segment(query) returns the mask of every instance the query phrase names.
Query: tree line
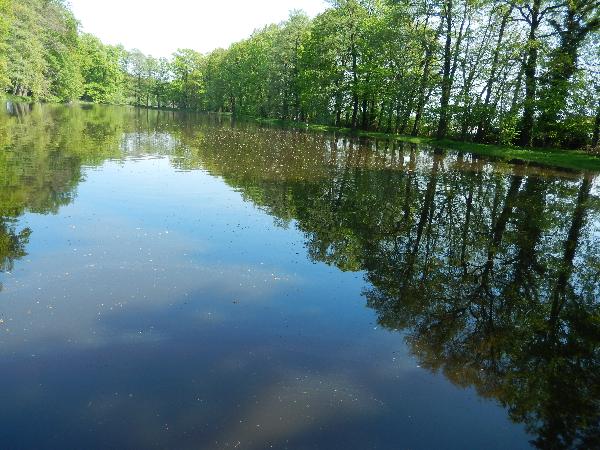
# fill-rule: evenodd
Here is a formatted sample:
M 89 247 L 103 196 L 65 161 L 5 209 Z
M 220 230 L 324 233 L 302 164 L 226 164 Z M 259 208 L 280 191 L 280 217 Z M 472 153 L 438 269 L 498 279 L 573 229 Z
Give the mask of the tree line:
M 80 33 L 77 21 L 63 0 L 0 0 L 0 81 L 9 93 L 45 101 L 84 101 L 226 113 L 324 124 L 363 130 L 430 136 L 505 145 L 579 147 L 599 145 L 600 127 L 600 0 L 414 0 L 332 0 L 329 8 L 313 19 L 295 10 L 287 21 L 255 31 L 249 38 L 206 54 L 183 48 L 168 58 L 156 58 L 118 46 L 106 45 L 92 35 Z

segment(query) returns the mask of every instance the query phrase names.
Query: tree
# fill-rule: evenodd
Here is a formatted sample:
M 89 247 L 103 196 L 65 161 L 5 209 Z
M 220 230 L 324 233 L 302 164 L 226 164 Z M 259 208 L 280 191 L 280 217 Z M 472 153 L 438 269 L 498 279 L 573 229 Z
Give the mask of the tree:
M 89 34 L 83 34 L 80 39 L 81 71 L 84 82 L 84 91 L 82 99 L 99 103 L 121 103 L 124 98 L 123 86 L 124 80 L 124 73 L 121 67 L 121 62 L 125 56 L 124 51 L 118 47 L 106 46 L 97 38 Z
M 573 0 L 565 3 L 564 11 L 560 11 L 560 17 L 555 17 L 550 20 L 550 24 L 558 36 L 559 43 L 549 55 L 548 68 L 541 78 L 541 96 L 539 121 L 542 135 L 541 140 L 546 144 L 553 142 L 561 142 L 559 114 L 564 110 L 572 83 L 578 67 L 579 51 L 588 34 L 600 29 L 600 2 L 596 0 Z
M 47 50 L 47 56 L 48 72 L 47 76 L 50 80 L 50 96 L 59 101 L 71 101 L 79 99 L 83 93 L 83 78 L 81 74 L 78 44 L 79 39 L 77 22 L 70 11 L 61 3 L 50 3 L 44 17 L 44 22 L 43 26 L 45 38 L 44 46 Z
M 9 84 L 9 80 L 7 72 L 7 57 L 8 47 L 6 42 L 8 33 L 10 28 L 10 23 L 12 12 L 12 0 L 0 0 L 0 90 Z
M 203 86 L 202 67 L 203 59 L 202 55 L 195 51 L 190 49 L 179 49 L 173 56 L 172 68 L 174 77 L 173 82 L 173 89 L 174 101 L 180 108 L 197 110 L 202 108 L 201 94 L 203 93 Z
M 7 41 L 7 70 L 10 80 L 10 90 L 12 94 L 20 96 L 30 96 L 36 99 L 46 99 L 49 94 L 49 80 L 44 77 L 48 67 L 45 57 L 46 53 L 43 40 L 44 32 L 40 18 L 42 5 L 36 0 L 21 1 L 13 4 L 13 14 Z

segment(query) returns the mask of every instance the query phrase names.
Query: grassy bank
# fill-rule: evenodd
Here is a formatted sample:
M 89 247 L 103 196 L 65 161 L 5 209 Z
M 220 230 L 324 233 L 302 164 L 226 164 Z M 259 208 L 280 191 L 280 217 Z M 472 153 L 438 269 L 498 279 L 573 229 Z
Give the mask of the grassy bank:
M 548 148 L 528 148 L 472 143 L 447 139 L 442 140 L 426 137 L 417 137 L 377 132 L 361 131 L 353 131 L 349 128 L 344 128 L 322 125 L 316 125 L 271 119 L 253 118 L 259 123 L 283 127 L 289 127 L 321 132 L 333 132 L 342 134 L 375 138 L 391 139 L 418 144 L 424 144 L 481 155 L 512 162 L 525 163 L 576 170 L 600 171 L 600 157 L 583 151 Z

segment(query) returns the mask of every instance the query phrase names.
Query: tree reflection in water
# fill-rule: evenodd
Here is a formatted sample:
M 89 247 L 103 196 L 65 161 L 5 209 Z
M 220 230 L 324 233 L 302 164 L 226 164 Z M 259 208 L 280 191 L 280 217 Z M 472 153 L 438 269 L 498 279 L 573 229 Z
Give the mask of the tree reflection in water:
M 594 174 L 553 174 L 544 170 L 497 163 L 436 149 L 424 152 L 411 145 L 377 143 L 368 148 L 354 141 L 329 140 L 321 157 L 309 154 L 302 158 L 303 169 L 291 179 L 273 168 L 285 167 L 311 138 L 300 134 L 297 145 L 263 145 L 282 155 L 279 164 L 270 164 L 265 154 L 251 145 L 248 155 L 223 153 L 204 140 L 200 158 L 217 166 L 214 170 L 273 215 L 286 220 L 294 219 L 305 233 L 310 257 L 346 270 L 365 271 L 370 287 L 364 293 L 369 307 L 374 308 L 381 326 L 406 332 L 408 344 L 424 368 L 442 373 L 458 386 L 473 386 L 482 397 L 495 399 L 508 409 L 512 421 L 524 423 L 539 448 L 594 448 L 600 446 L 600 201 Z
M 12 107 L 0 117 L 0 270 L 10 271 L 15 261 L 25 255 L 31 229 L 19 227 L 19 219 L 25 212 L 52 213 L 73 200 L 84 172 L 81 167 L 142 153 L 166 154 L 178 170 L 204 169 L 219 176 L 286 227 L 293 221 L 306 236 L 309 257 L 347 271 L 365 271 L 367 305 L 375 311 L 380 325 L 406 333 L 408 345 L 423 367 L 443 374 L 458 386 L 475 388 L 481 397 L 495 399 L 505 407 L 513 421 L 524 423 L 538 448 L 600 448 L 600 188 L 594 174 L 563 173 L 485 160 L 457 153 L 382 141 L 362 142 L 331 136 L 258 128 L 241 122 L 232 127 L 226 119 L 119 108 Z

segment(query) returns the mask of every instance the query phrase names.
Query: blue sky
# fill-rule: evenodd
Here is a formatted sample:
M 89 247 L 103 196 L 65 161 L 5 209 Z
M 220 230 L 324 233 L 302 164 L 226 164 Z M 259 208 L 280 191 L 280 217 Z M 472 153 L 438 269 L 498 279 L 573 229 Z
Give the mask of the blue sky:
M 203 52 L 207 52 L 217 47 L 226 47 L 233 42 L 247 37 L 255 29 L 271 23 L 276 23 L 286 19 L 290 10 L 301 9 L 313 16 L 324 10 L 328 4 L 323 0 L 217 0 L 213 1 L 195 0 L 69 0 L 73 10 L 82 25 L 83 31 L 93 33 L 106 43 L 113 44 L 121 43 L 128 49 L 138 48 L 145 53 L 158 57 L 168 56 L 178 48 L 187 47 Z

